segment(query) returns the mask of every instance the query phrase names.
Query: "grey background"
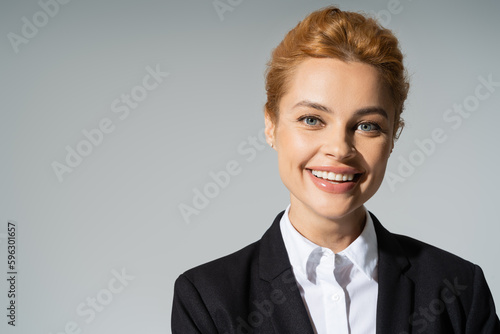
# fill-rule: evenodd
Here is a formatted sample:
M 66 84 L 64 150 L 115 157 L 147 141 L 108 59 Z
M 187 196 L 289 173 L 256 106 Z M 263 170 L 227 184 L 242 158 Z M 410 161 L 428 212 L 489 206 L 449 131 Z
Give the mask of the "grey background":
M 263 127 L 264 71 L 271 51 L 288 31 L 310 12 L 332 3 L 328 1 L 235 0 L 221 21 L 211 1 L 98 1 L 74 1 L 60 6 L 59 10 L 16 54 L 7 36 L 11 32 L 20 35 L 24 16 L 29 20 L 42 9 L 36 1 L 1 2 L 0 6 L 2 106 L 0 124 L 0 268 L 6 268 L 6 229 L 8 219 L 18 222 L 18 315 L 15 329 L 6 325 L 7 281 L 0 279 L 1 333 L 62 333 L 68 322 L 75 322 L 84 333 L 169 333 L 173 282 L 186 269 L 227 254 L 259 239 L 277 214 L 288 205 L 288 193 L 279 179 L 275 151 L 258 143 L 254 157 L 237 149 L 250 149 L 250 136 L 257 136 Z M 500 1 L 460 1 L 400 0 L 399 13 L 384 17 L 385 24 L 400 38 L 413 84 L 404 117 L 408 124 L 394 150 L 387 170 L 396 174 L 402 157 L 408 159 L 418 148 L 414 141 L 429 138 L 433 130 L 441 127 L 447 136 L 412 174 L 392 189 L 386 181 L 367 207 L 393 232 L 410 235 L 470 260 L 483 268 L 498 307 L 500 296 L 498 188 L 498 158 L 500 86 L 456 129 L 442 119 L 446 110 L 472 96 L 481 76 L 500 81 L 498 32 Z M 74 147 L 84 138 L 82 130 L 96 128 L 103 118 L 109 118 L 115 127 L 81 164 L 59 182 L 51 165 L 55 161 L 64 163 L 67 145 Z M 241 170 L 188 224 L 179 211 L 179 204 L 192 205 L 195 189 L 201 189 L 212 181 L 209 173 L 223 170 L 232 159 L 239 163 Z M 147 67 L 158 67 L 170 75 L 123 120 L 110 108 L 113 101 L 142 83 Z M 114 272 L 123 270 L 134 278 L 88 323 L 75 309 L 89 297 L 104 296 Z M 337 1 L 342 9 L 369 12 L 387 10 L 391 0 L 373 1 Z

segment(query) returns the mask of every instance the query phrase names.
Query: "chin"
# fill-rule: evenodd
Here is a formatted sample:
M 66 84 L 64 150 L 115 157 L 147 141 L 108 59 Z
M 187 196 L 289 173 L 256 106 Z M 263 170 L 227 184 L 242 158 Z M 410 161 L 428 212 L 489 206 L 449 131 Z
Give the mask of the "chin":
M 323 206 L 319 207 L 316 211 L 318 215 L 333 221 L 336 221 L 344 219 L 360 209 L 364 205 L 350 206 L 338 206 L 333 203 L 328 206 Z
M 302 199 L 297 198 L 301 202 L 315 215 L 333 221 L 337 220 L 341 220 L 349 216 L 364 206 L 362 202 L 354 202 L 351 200 L 343 198 L 331 198 L 331 195 L 326 197 L 325 196 L 317 197 L 312 201 L 310 200 L 302 201 Z

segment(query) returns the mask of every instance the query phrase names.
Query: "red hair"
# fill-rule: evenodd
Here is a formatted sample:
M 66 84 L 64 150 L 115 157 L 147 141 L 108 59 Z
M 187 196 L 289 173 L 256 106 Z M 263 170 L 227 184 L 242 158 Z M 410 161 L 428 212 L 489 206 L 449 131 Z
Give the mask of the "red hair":
M 404 125 L 401 115 L 408 94 L 409 84 L 406 71 L 403 65 L 403 55 L 400 49 L 398 40 L 391 31 L 380 26 L 377 21 L 358 13 L 343 11 L 334 6 L 330 6 L 310 14 L 285 36 L 282 42 L 273 50 L 271 60 L 267 63 L 266 80 L 267 101 L 265 105 L 265 113 L 275 124 L 278 120 L 279 106 L 280 100 L 287 90 L 287 86 L 295 70 L 299 63 L 309 57 L 321 57 L 334 58 L 344 61 L 356 61 L 371 65 L 378 69 L 391 94 L 395 108 L 394 138 L 398 137 Z

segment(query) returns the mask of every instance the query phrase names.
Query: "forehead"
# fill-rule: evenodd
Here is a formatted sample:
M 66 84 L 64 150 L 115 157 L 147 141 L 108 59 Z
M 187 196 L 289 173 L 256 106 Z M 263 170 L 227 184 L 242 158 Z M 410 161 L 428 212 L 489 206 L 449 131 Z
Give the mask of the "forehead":
M 345 62 L 339 59 L 327 58 L 308 58 L 300 63 L 296 68 L 288 84 L 287 90 L 279 106 L 286 107 L 290 102 L 294 104 L 302 100 L 307 100 L 316 102 L 327 106 L 333 110 L 346 111 L 369 107 L 380 107 L 386 109 L 390 115 L 394 113 L 392 100 L 389 92 L 378 69 L 368 64 L 359 62 Z

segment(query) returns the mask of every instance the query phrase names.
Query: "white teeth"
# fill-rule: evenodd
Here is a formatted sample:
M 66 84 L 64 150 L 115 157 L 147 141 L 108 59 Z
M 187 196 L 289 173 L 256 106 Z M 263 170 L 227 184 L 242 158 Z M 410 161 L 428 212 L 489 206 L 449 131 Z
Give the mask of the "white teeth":
M 336 174 L 332 172 L 320 171 L 316 170 L 312 170 L 312 174 L 320 178 L 321 178 L 332 181 L 351 181 L 353 180 L 355 175 L 353 174 Z

